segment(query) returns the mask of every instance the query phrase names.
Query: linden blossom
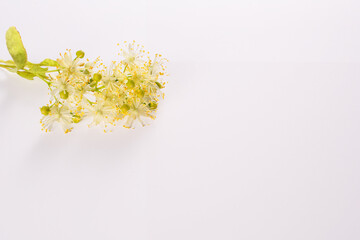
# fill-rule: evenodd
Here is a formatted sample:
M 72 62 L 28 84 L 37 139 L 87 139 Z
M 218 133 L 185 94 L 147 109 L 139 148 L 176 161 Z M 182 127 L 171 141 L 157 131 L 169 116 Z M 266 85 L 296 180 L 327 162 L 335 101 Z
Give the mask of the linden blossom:
M 51 131 L 59 124 L 66 134 L 71 131 L 75 125 L 88 118 L 92 123 L 88 126 L 101 125 L 106 129 L 110 125 L 115 125 L 122 121 L 125 128 L 134 128 L 138 125 L 145 126 L 145 118 L 154 119 L 159 101 L 163 95 L 162 90 L 164 88 L 165 64 L 167 60 L 157 53 L 152 61 L 141 45 L 134 42 L 125 43 L 125 47 L 119 50 L 121 58 L 117 61 L 113 61 L 110 66 L 105 66 L 98 57 L 95 61 L 84 60 L 85 54 L 82 50 L 76 51 L 76 58 L 72 57 L 71 50 L 67 50 L 64 54 L 60 54 L 60 58 L 56 60 L 46 59 L 38 64 L 28 62 L 26 51 L 22 43 L 21 38 L 15 27 L 11 27 L 7 32 L 6 38 L 8 49 L 14 61 L 0 61 L 0 67 L 15 73 L 27 79 L 31 80 L 37 77 L 43 80 L 49 86 L 50 94 L 49 104 L 42 106 L 40 110 L 43 116 L 41 120 L 43 128 L 46 132 Z

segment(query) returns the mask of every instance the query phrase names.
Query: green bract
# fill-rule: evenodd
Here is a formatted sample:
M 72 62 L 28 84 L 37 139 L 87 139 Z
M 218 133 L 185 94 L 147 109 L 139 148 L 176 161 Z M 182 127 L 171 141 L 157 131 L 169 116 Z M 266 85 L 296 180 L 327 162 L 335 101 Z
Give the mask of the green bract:
M 27 54 L 22 41 L 19 33 L 15 27 L 11 27 L 7 30 L 6 35 L 6 43 L 8 50 L 16 65 L 18 69 L 23 69 L 27 62 Z

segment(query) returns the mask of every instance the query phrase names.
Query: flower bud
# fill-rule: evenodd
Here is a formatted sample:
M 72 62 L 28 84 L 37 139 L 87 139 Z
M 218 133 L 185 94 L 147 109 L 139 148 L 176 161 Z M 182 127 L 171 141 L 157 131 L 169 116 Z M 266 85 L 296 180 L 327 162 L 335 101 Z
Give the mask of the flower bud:
M 127 104 L 125 104 L 121 106 L 120 109 L 122 113 L 126 114 L 130 108 Z
M 65 91 L 61 91 L 59 94 L 61 98 L 65 100 L 66 99 L 67 99 L 69 95 L 68 91 L 64 90 Z
M 72 119 L 74 123 L 79 123 L 81 119 L 81 117 L 77 115 L 74 115 Z
M 100 81 L 102 79 L 102 75 L 98 73 L 95 73 L 93 76 L 93 80 L 96 82 Z
M 163 88 L 164 87 L 160 84 L 162 83 L 156 82 L 155 82 L 156 84 L 159 88 Z
M 136 89 L 136 93 L 137 97 L 142 98 L 143 98 L 145 93 L 142 89 L 138 89 L 137 91 Z
M 90 72 L 86 69 L 84 71 L 85 76 L 86 74 L 87 76 Z
M 47 115 L 50 113 L 50 107 L 48 106 L 44 106 L 40 108 L 41 113 L 46 116 Z
M 76 56 L 79 58 L 83 58 L 85 55 L 85 53 L 81 50 L 80 50 L 76 52 Z
M 157 109 L 157 103 L 156 102 L 153 102 L 149 103 L 149 105 L 150 109 L 154 110 Z
M 135 87 L 135 82 L 132 80 L 128 80 L 126 84 L 127 87 L 131 89 Z

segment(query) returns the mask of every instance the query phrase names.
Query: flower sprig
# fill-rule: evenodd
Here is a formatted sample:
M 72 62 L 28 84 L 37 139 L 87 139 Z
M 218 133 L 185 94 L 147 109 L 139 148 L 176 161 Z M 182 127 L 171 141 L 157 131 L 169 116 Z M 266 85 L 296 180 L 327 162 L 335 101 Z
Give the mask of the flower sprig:
M 124 47 L 120 49 L 120 60 L 111 62 L 110 66 L 105 66 L 99 57 L 93 61 L 85 58 L 85 53 L 79 49 L 74 57 L 69 49 L 56 60 L 48 58 L 37 64 L 29 62 L 19 33 L 15 27 L 10 27 L 6 34 L 6 41 L 9 52 L 13 60 L 6 61 L 0 60 L 0 67 L 15 73 L 24 78 L 32 80 L 36 77 L 40 78 L 48 85 L 50 92 L 50 99 L 48 104 L 41 107 L 40 110 L 43 116 L 40 121 L 45 132 L 52 131 L 56 125 L 60 125 L 66 134 L 77 124 L 88 119 L 89 126 L 102 125 L 105 132 L 120 122 L 127 128 L 133 128 L 137 125 L 145 126 L 148 119 L 154 119 L 160 99 L 164 97 L 162 90 L 166 84 L 164 80 L 166 59 L 157 53 L 153 59 L 149 58 L 149 52 L 145 52 L 144 48 L 134 41 L 129 43 L 124 42 Z

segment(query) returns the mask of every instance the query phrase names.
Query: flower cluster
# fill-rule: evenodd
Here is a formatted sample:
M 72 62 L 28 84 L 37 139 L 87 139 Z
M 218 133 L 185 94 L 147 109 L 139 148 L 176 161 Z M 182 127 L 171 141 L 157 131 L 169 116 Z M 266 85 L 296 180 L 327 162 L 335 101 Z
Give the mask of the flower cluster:
M 42 79 L 50 88 L 50 103 L 40 108 L 43 115 L 41 122 L 43 129 L 47 132 L 53 130 L 56 125 L 60 125 L 66 133 L 70 132 L 75 124 L 88 121 L 90 125 L 103 125 L 105 133 L 111 127 L 121 122 L 125 128 L 133 128 L 137 125 L 146 125 L 147 119 L 154 119 L 159 100 L 165 96 L 160 90 L 165 87 L 164 76 L 166 59 L 157 53 L 152 60 L 142 46 L 134 42 L 124 43 L 125 47 L 120 49 L 120 59 L 111 63 L 110 66 L 105 66 L 99 58 L 94 61 L 84 60 L 85 53 L 79 49 L 73 58 L 70 49 L 62 55 L 56 61 L 48 58 L 39 63 L 29 62 L 27 52 L 23 44 L 20 34 L 15 27 L 10 27 L 5 34 L 7 48 L 13 60 L 0 60 L 0 67 L 14 73 L 28 80 L 32 80 L 36 77 Z
M 137 125 L 146 125 L 147 119 L 154 119 L 160 97 L 161 98 L 165 95 L 160 91 L 165 85 L 163 77 L 165 74 L 165 64 L 167 60 L 157 53 L 152 60 L 148 55 L 144 48 L 135 42 L 125 43 L 125 47 L 120 50 L 121 60 L 112 62 L 110 66 L 105 66 L 99 58 L 94 61 L 84 60 L 84 51 L 78 51 L 73 59 L 70 49 L 57 59 L 56 69 L 51 72 L 47 81 L 50 91 L 50 103 L 40 108 L 43 118 L 40 120 L 44 131 L 51 131 L 56 124 L 60 124 L 65 133 L 70 132 L 74 125 L 86 119 L 89 119 L 89 126 L 94 125 L 103 125 L 105 133 L 109 128 L 109 126 L 116 126 L 120 121 L 125 128 L 133 128 Z

